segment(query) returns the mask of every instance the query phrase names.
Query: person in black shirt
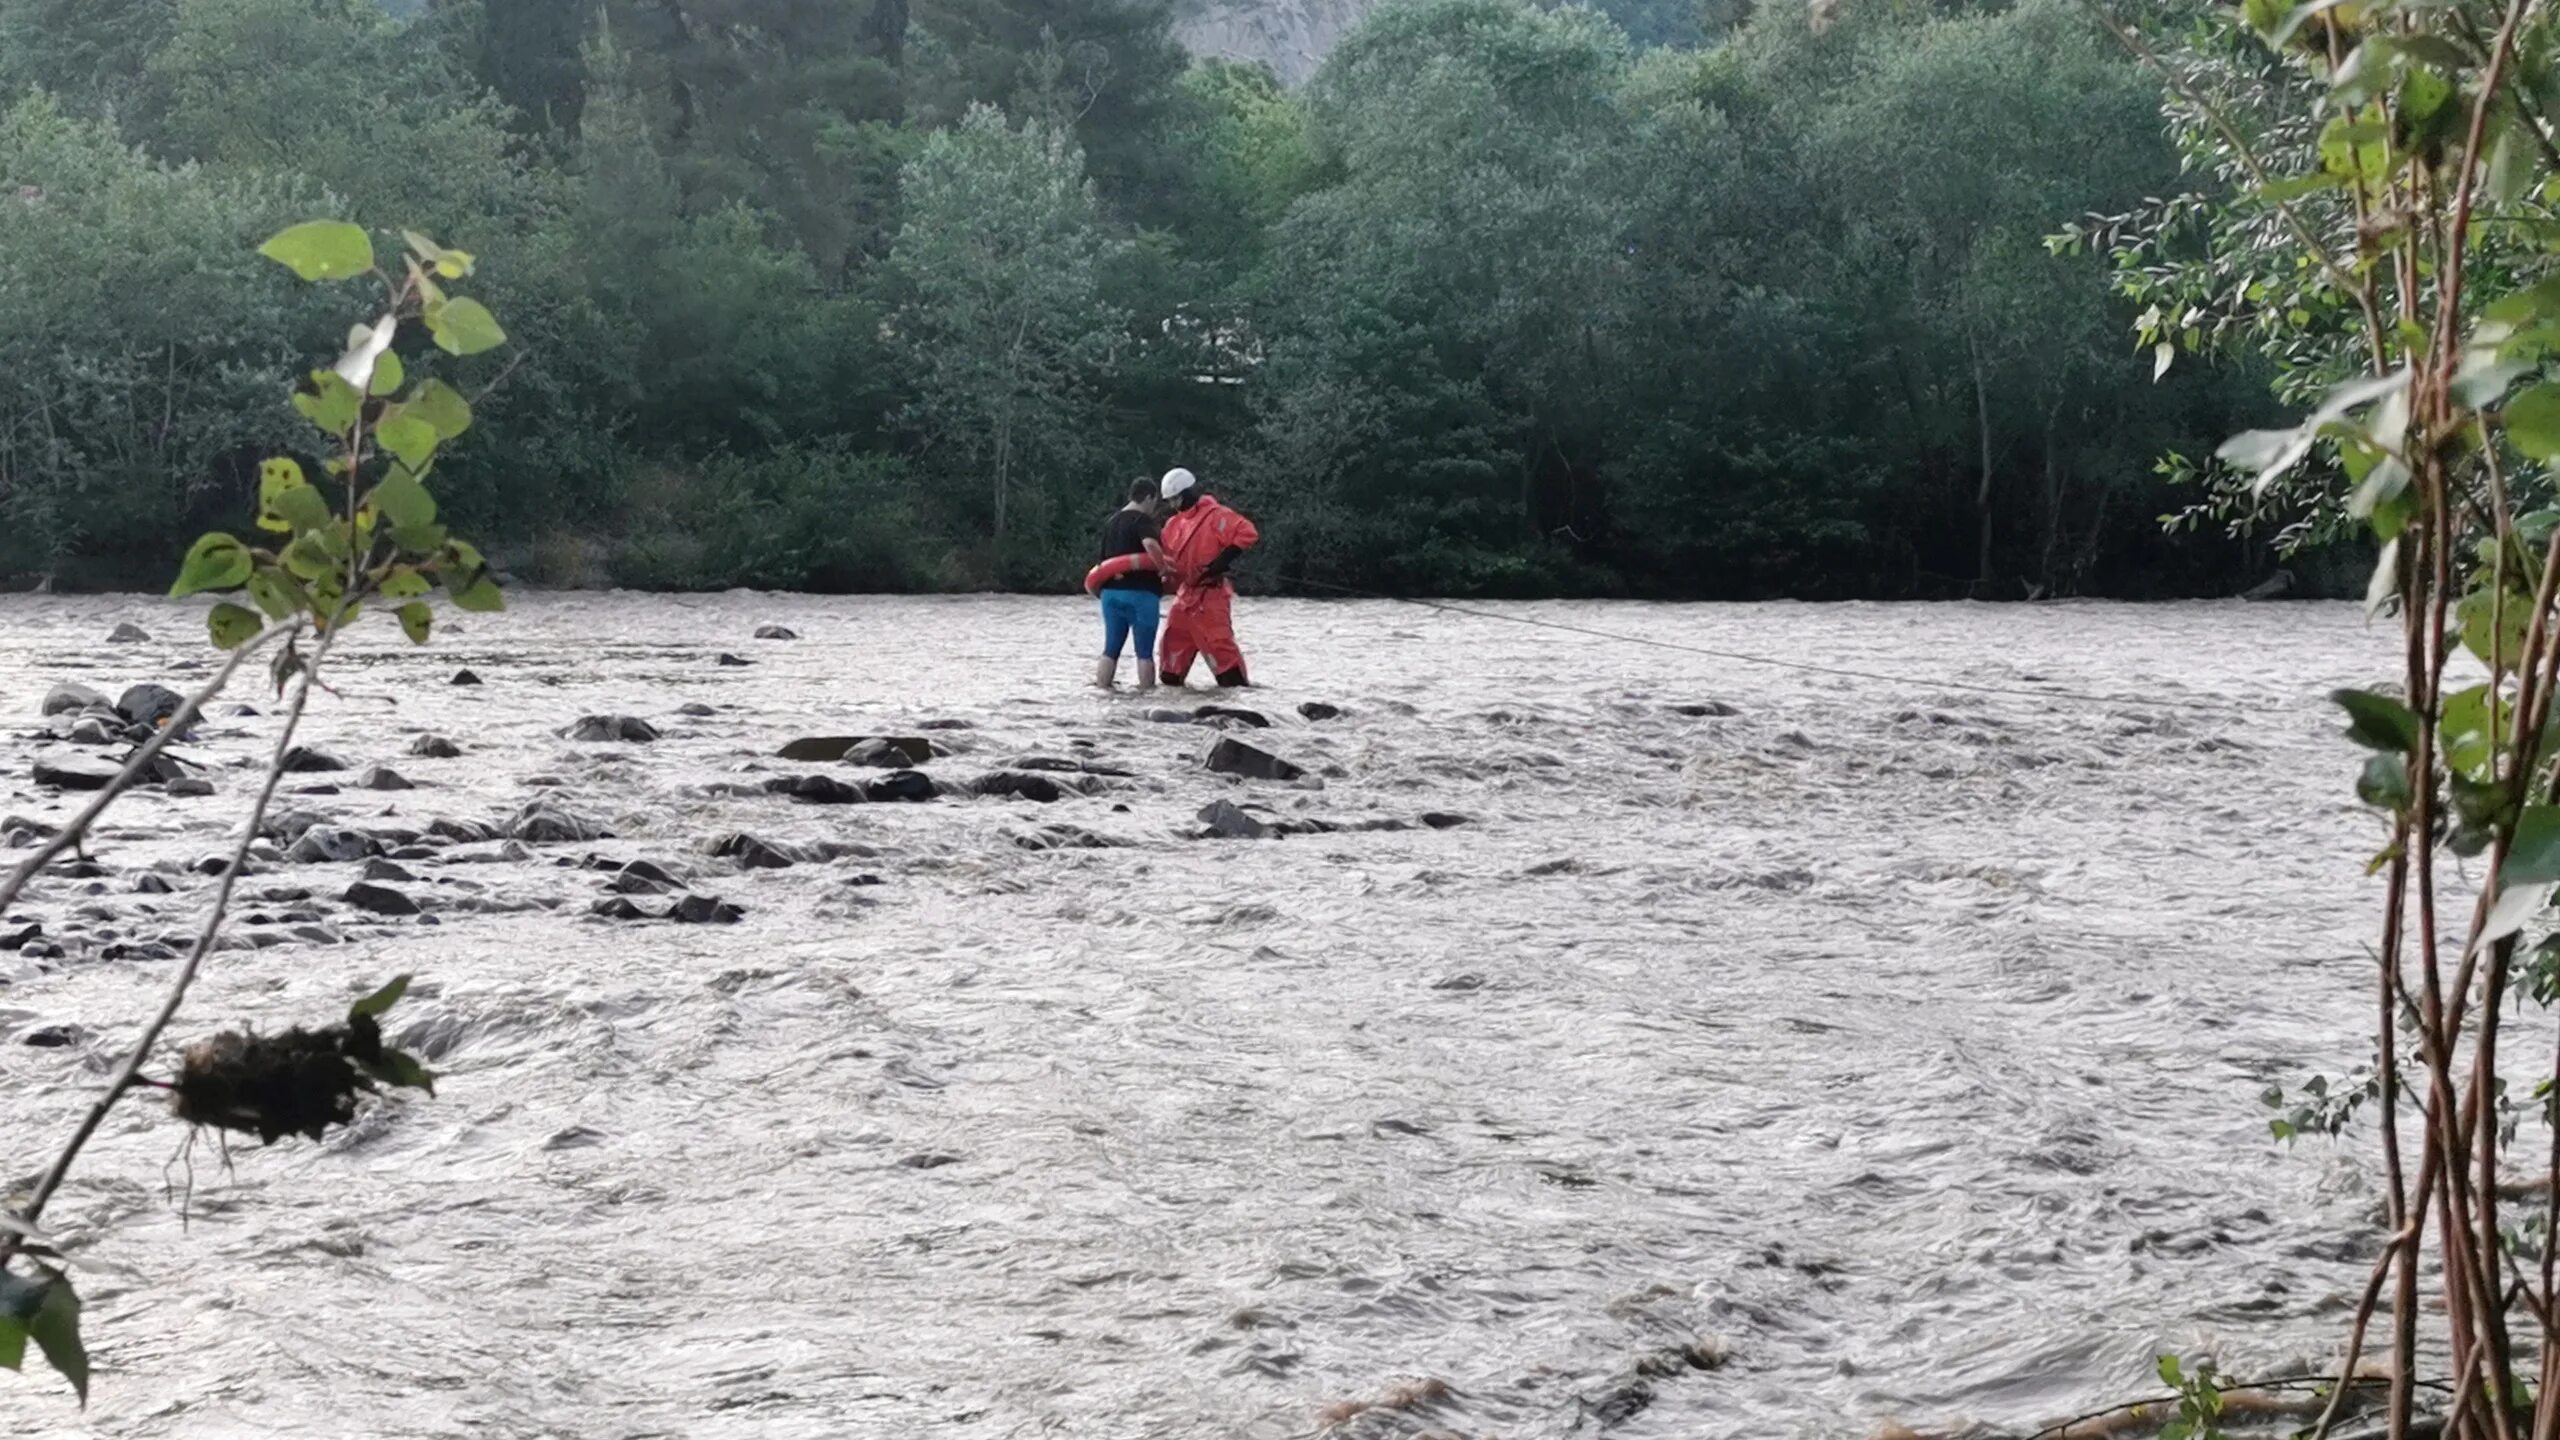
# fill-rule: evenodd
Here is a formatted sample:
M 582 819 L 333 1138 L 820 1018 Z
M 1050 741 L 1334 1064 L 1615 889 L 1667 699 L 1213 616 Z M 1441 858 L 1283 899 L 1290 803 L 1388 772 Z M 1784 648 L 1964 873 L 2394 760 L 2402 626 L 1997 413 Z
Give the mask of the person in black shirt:
M 1158 485 L 1143 476 L 1130 485 L 1128 503 L 1109 518 L 1103 527 L 1100 551 L 1103 561 L 1126 555 L 1146 555 L 1147 564 L 1104 582 L 1098 593 L 1106 636 L 1094 683 L 1098 689 L 1113 689 L 1123 643 L 1135 639 L 1138 689 L 1149 690 L 1157 685 L 1155 650 L 1162 585 L 1156 566 L 1162 563 L 1157 515 Z

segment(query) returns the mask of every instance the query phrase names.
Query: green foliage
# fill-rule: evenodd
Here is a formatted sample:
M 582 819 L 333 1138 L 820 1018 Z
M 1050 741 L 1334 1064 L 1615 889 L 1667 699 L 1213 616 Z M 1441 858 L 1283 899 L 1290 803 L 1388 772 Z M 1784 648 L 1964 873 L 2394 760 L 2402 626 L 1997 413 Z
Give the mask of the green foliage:
M 2183 1366 L 2176 1356 L 2159 1356 L 2156 1368 L 2161 1379 L 2177 1393 L 2176 1415 L 2159 1429 L 2160 1440 L 2229 1440 L 2219 1422 L 2224 1410 L 2223 1386 L 2227 1380 L 2210 1361 L 2197 1362 L 2191 1367 Z
M 0 1270 L 0 1369 L 21 1370 L 26 1346 L 32 1341 L 48 1364 L 70 1382 L 84 1406 L 89 1394 L 90 1364 L 80 1330 L 81 1302 L 68 1276 L 49 1267 L 35 1264 L 33 1278 L 8 1270 Z

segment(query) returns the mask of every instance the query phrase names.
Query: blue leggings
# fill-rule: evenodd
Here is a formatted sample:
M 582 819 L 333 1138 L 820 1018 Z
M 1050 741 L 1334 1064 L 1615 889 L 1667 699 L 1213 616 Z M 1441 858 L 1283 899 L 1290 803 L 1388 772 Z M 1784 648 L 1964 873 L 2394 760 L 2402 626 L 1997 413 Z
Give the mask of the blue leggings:
M 1120 658 L 1124 642 L 1134 634 L 1138 661 L 1154 664 L 1160 597 L 1143 589 L 1106 588 L 1098 593 L 1105 632 L 1103 657 L 1116 661 Z

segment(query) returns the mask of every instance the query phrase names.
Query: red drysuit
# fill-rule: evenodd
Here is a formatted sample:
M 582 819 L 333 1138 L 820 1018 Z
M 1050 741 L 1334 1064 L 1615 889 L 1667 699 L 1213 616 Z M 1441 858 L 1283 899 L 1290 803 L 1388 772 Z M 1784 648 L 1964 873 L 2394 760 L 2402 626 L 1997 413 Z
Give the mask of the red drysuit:
M 1258 542 L 1258 530 L 1250 520 L 1204 494 L 1190 507 L 1176 512 L 1163 522 L 1160 544 L 1166 555 L 1165 573 L 1179 585 L 1164 625 L 1160 669 L 1165 682 L 1182 683 L 1195 658 L 1205 655 L 1222 683 L 1243 683 L 1245 659 L 1235 640 L 1230 613 L 1232 588 L 1223 576 L 1210 578 L 1204 572 L 1228 548 L 1248 549 Z

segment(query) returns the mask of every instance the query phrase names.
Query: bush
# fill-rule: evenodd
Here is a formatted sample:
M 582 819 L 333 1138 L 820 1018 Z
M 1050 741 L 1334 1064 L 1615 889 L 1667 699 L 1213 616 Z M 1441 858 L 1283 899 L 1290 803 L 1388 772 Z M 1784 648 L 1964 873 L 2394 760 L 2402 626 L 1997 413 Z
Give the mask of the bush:
M 617 583 L 644 588 L 712 590 L 742 587 L 832 593 L 911 592 L 946 585 L 948 565 L 942 546 L 922 542 L 905 465 L 894 457 L 858 452 L 838 442 L 788 447 L 758 456 L 718 455 L 691 473 L 659 468 L 633 485 L 634 504 L 609 566 Z

